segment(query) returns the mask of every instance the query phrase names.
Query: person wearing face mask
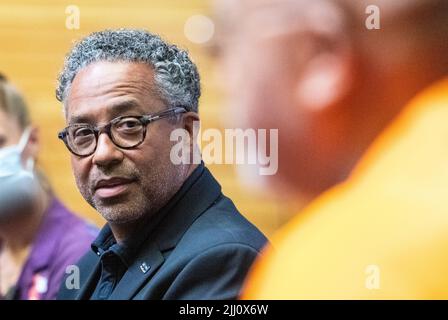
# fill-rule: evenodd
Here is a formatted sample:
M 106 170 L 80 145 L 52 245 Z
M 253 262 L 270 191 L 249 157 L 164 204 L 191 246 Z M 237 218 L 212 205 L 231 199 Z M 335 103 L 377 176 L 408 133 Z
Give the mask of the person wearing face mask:
M 97 232 L 95 228 L 67 210 L 54 195 L 48 182 L 44 175 L 36 169 L 34 165 L 39 146 L 38 131 L 31 124 L 25 101 L 19 92 L 0 73 L 0 299 L 18 299 L 23 300 L 54 299 L 64 276 L 76 268 L 71 267 L 88 249 Z M 74 277 L 69 285 L 75 287 L 78 280 Z

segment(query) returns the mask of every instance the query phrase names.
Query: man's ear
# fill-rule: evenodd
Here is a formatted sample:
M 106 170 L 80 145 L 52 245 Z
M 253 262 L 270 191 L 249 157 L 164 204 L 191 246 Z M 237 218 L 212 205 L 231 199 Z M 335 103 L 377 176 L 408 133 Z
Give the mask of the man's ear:
M 187 131 L 189 138 L 184 140 L 188 145 L 188 147 L 186 146 L 190 152 L 189 159 L 190 163 L 195 163 L 195 159 L 200 159 L 200 152 L 199 147 L 197 143 L 200 126 L 200 119 L 198 113 L 194 112 L 188 112 L 182 115 L 182 125 L 184 130 Z
M 188 131 L 189 134 L 192 141 L 196 141 L 199 130 L 199 123 L 200 119 L 198 113 L 194 112 L 188 112 L 183 114 L 182 120 L 183 128 Z
M 354 57 L 350 43 L 347 36 L 342 33 L 323 33 L 313 33 L 309 38 L 313 43 L 308 55 L 302 63 L 303 67 L 296 79 L 295 92 L 296 103 L 311 112 L 321 112 L 338 105 L 350 91 L 354 89 L 355 65 Z

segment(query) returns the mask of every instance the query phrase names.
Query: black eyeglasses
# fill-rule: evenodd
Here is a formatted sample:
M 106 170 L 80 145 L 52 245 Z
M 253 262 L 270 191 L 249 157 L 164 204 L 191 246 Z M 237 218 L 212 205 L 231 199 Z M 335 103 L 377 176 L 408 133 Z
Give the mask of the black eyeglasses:
M 104 126 L 98 127 L 88 124 L 76 124 L 68 126 L 58 134 L 58 138 L 63 140 L 69 151 L 78 156 L 84 157 L 92 155 L 96 151 L 99 136 L 102 132 L 106 133 L 112 142 L 118 147 L 124 149 L 129 149 L 134 148 L 141 144 L 145 139 L 148 124 L 157 120 L 186 112 L 188 111 L 185 107 L 175 107 L 152 115 L 134 116 L 122 116 L 114 119 Z

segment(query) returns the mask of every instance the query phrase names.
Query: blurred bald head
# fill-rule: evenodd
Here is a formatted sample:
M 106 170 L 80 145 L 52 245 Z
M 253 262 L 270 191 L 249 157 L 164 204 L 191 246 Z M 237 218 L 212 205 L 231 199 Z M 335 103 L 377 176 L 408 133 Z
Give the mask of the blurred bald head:
M 281 20 L 281 24 L 286 24 L 299 21 L 304 17 L 316 17 L 328 14 L 327 10 L 335 10 L 342 14 L 346 15 L 346 20 L 352 20 L 353 25 L 362 28 L 366 17 L 366 8 L 373 5 L 380 9 L 382 18 L 384 23 L 389 25 L 398 24 L 403 26 L 401 19 L 408 19 L 408 22 L 414 25 L 424 22 L 433 24 L 435 22 L 445 26 L 443 17 L 448 15 L 447 11 L 448 5 L 446 1 L 442 0 L 407 0 L 401 1 L 379 0 L 317 0 L 313 1 L 305 0 L 215 0 L 215 7 L 216 17 L 221 21 L 220 25 L 228 28 L 233 25 L 243 22 L 248 16 L 260 10 L 265 10 L 275 20 Z
M 425 87 L 448 73 L 448 0 L 410 0 L 404 1 L 376 0 L 217 0 L 216 10 L 218 14 L 217 42 L 221 44 L 222 62 L 234 118 L 232 125 L 256 128 L 279 128 L 279 171 L 267 184 L 282 192 L 300 193 L 311 198 L 346 178 L 360 157 L 375 138 L 394 118 L 412 97 Z M 372 5 L 379 9 L 380 29 L 369 30 L 365 24 L 371 13 L 367 8 Z

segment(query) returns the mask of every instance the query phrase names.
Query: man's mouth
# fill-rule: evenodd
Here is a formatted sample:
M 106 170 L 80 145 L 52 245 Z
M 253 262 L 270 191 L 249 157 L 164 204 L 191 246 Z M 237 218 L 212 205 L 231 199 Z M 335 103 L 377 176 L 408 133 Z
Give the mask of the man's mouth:
M 120 178 L 116 177 L 114 178 L 106 179 L 98 181 L 95 187 L 95 194 L 101 198 L 109 198 L 118 196 L 124 194 L 128 189 L 130 184 L 135 181 L 130 179 L 124 178 Z

